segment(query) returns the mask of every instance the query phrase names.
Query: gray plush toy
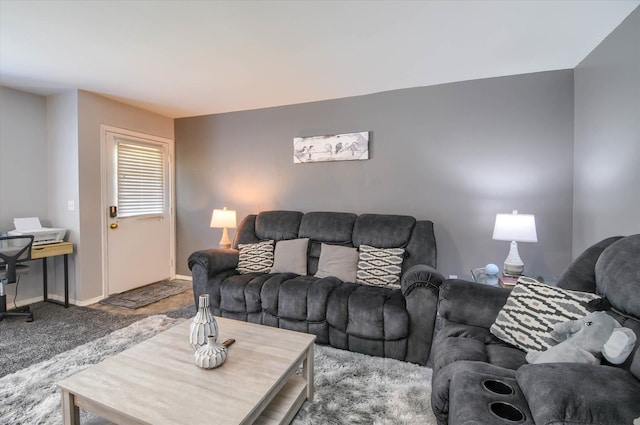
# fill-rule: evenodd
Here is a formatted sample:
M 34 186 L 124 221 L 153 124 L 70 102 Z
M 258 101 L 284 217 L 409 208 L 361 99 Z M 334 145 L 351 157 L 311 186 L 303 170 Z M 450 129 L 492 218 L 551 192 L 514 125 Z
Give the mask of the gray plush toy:
M 636 335 L 631 329 L 623 327 L 604 311 L 592 312 L 581 319 L 556 324 L 550 336 L 559 343 L 542 352 L 531 351 L 526 356 L 526 360 L 530 363 L 547 363 L 568 362 L 600 364 L 600 352 L 610 363 L 617 364 L 623 363 L 632 351 L 636 340 Z

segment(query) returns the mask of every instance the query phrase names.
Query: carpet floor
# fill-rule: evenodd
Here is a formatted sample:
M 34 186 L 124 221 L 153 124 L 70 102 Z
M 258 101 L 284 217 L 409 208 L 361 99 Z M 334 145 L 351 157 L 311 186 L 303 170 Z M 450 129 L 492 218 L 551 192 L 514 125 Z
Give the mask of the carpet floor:
M 364 424 L 389 425 L 412 424 L 435 425 L 435 419 L 430 409 L 431 369 L 396 360 L 373 357 L 324 346 L 315 346 L 315 395 L 313 403 L 305 402 L 292 424 L 296 425 L 327 424 L 331 425 Z M 161 314 L 148 317 L 102 337 L 0 378 L 0 424 L 24 425 L 29 424 L 59 424 L 61 416 L 60 407 L 60 396 L 55 386 L 56 382 L 129 347 L 181 321 Z M 99 418 L 82 412 L 82 423 L 96 424 L 107 423 Z
M 147 316 L 132 314 L 127 315 L 114 313 L 89 307 L 72 306 L 65 308 L 55 304 L 40 302 L 29 306 L 35 317 L 34 322 L 28 323 L 19 318 L 10 318 L 0 321 L 0 377 L 50 358 L 55 355 L 106 335 L 116 330 L 127 326 Z M 171 317 L 178 318 L 189 318 L 194 316 L 196 312 L 195 305 L 189 305 L 166 314 Z

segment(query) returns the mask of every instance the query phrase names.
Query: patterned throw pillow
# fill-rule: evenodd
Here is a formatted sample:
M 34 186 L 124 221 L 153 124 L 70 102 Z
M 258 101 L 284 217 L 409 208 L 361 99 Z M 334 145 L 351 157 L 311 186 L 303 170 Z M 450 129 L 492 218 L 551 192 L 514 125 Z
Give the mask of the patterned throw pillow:
M 357 282 L 366 284 L 382 286 L 399 284 L 402 268 L 403 257 L 405 250 L 402 248 L 391 248 L 385 249 L 377 248 L 366 245 L 360 245 L 359 250 L 359 259 L 356 277 Z
M 521 281 L 512 290 L 507 300 L 490 329 L 491 333 L 506 342 L 516 346 L 527 352 L 532 351 L 543 351 L 558 343 L 550 335 L 554 324 L 584 317 L 589 312 L 586 307 L 587 303 L 592 300 L 600 297 L 596 294 L 567 290 L 551 286 L 538 282 Z
M 241 274 L 256 272 L 261 272 L 268 273 L 273 265 L 274 259 L 274 240 L 268 240 L 252 244 L 238 244 L 239 254 L 239 259 L 237 269 Z

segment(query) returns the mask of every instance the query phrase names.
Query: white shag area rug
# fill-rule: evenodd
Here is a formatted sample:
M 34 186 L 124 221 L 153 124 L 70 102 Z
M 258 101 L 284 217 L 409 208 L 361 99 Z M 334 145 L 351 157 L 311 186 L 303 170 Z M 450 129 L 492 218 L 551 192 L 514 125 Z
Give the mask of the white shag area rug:
M 400 361 L 369 356 L 323 346 L 315 346 L 315 395 L 312 403 L 305 402 L 292 424 L 297 425 L 345 425 L 350 424 L 403 425 L 435 425 L 436 421 L 430 407 L 431 381 L 431 369 Z M 61 423 L 60 395 L 55 383 L 179 323 L 185 319 L 174 319 L 161 315 L 151 316 L 96 340 L 55 356 L 50 359 L 0 378 L 0 425 L 57 425 Z M 108 422 L 81 411 L 82 424 L 104 424 Z

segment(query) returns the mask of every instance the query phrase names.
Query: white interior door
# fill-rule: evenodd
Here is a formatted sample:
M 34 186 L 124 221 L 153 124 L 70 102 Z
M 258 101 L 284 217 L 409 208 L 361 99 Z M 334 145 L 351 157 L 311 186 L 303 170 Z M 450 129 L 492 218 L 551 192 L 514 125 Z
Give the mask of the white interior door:
M 169 140 L 128 132 L 104 131 L 105 149 L 105 204 L 103 210 L 105 214 L 106 255 L 105 259 L 106 291 L 107 295 L 119 293 L 155 282 L 170 278 L 173 272 L 172 255 L 172 248 L 171 165 L 172 142 Z

